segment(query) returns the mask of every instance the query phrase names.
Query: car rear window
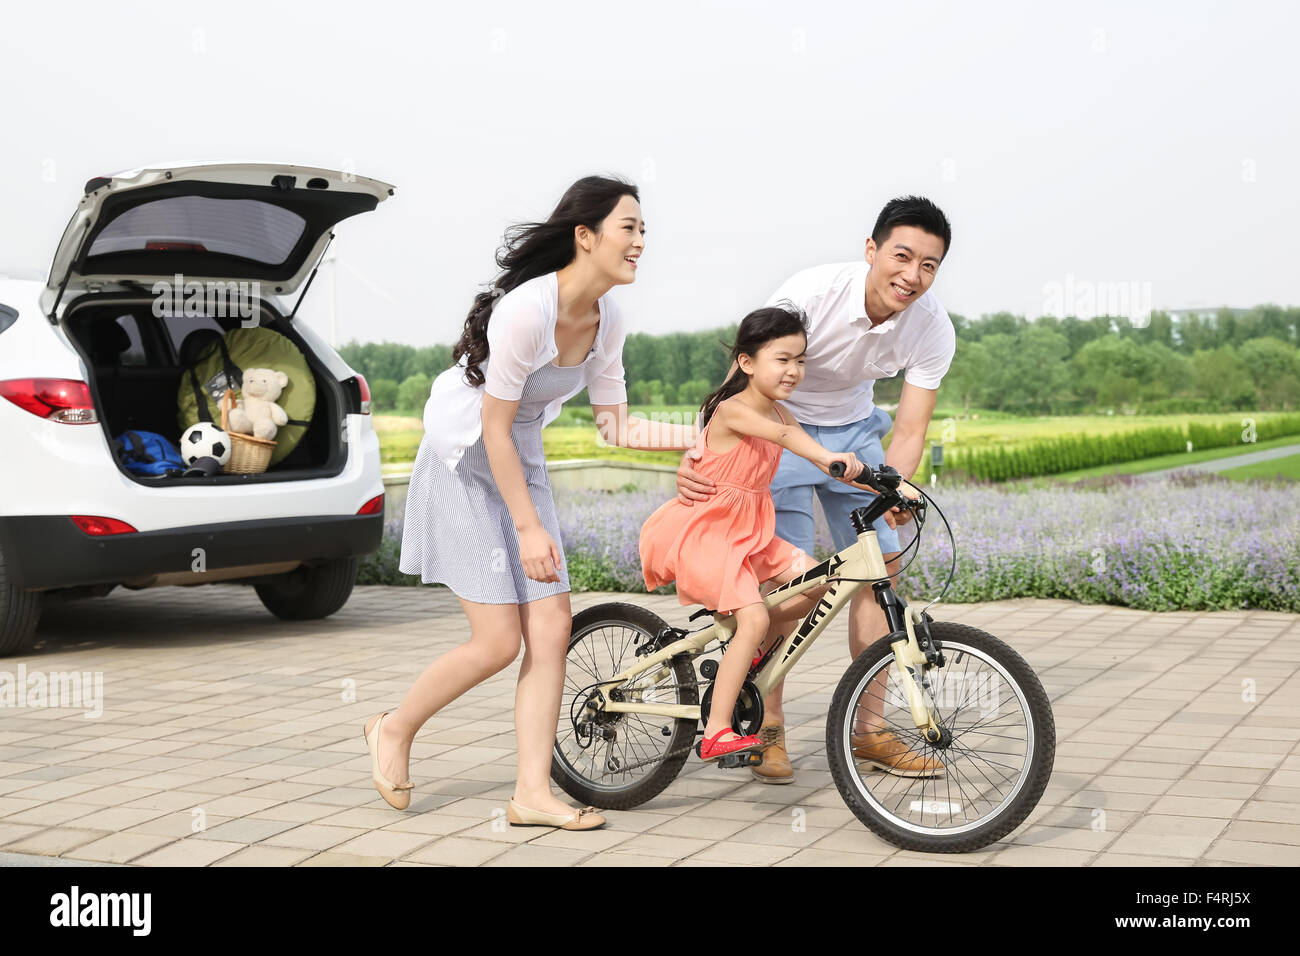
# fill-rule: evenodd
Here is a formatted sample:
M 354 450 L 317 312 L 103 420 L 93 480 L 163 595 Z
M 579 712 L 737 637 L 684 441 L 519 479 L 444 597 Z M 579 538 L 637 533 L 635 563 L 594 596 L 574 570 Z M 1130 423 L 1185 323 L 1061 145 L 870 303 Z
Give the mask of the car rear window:
M 89 256 L 164 247 L 168 244 L 199 244 L 205 251 L 233 255 L 272 265 L 283 264 L 303 234 L 307 224 L 301 215 L 276 205 L 251 199 L 218 199 L 201 196 L 177 196 L 149 202 L 130 208 L 104 227 L 90 247 Z

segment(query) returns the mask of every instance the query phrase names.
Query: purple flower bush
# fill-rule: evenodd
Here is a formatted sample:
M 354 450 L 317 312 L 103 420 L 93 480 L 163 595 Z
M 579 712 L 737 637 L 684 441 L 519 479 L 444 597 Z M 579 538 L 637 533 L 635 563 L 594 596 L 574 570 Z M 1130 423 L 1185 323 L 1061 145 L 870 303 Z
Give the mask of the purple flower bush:
M 1294 483 L 1236 482 L 1209 474 L 1185 472 L 1160 481 L 1120 475 L 1076 484 L 939 487 L 933 496 L 953 527 L 958 564 L 944 601 L 965 602 L 1024 597 L 1060 598 L 1154 610 L 1256 608 L 1300 612 L 1300 512 Z M 938 515 L 931 509 L 915 561 L 900 578 L 900 589 L 918 598 L 935 596 L 948 580 L 954 549 Z M 902 545 L 910 544 L 916 532 L 905 528 Z
M 1300 612 L 1300 504 L 1295 484 L 1235 481 L 1192 471 L 1161 480 L 1116 476 L 1072 484 L 942 484 L 931 493 L 952 527 L 958 566 L 942 600 L 957 603 L 1024 597 L 1060 598 L 1152 610 L 1256 608 Z M 639 529 L 647 517 L 667 499 L 658 492 L 565 491 L 557 494 L 557 508 L 572 590 L 645 591 L 638 553 Z M 944 587 L 952 567 L 953 546 L 936 509 L 931 508 L 919 547 L 906 552 L 899 590 L 911 600 L 930 600 Z M 387 522 L 384 545 L 364 562 L 360 583 L 418 583 L 418 579 L 397 573 L 401 516 Z M 832 552 L 831 537 L 819 514 L 815 552 L 819 560 Z M 915 524 L 902 528 L 903 547 L 914 541 Z

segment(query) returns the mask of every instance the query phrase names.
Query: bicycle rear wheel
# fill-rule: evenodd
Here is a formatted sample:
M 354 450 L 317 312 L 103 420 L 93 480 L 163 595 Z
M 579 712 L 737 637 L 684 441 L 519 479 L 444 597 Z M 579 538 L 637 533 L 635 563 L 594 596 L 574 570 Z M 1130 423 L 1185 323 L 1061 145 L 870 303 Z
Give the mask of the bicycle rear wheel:
M 946 666 L 926 671 L 939 723 L 952 733 L 948 745 L 932 746 L 913 723 L 897 674 L 897 664 L 887 639 L 882 639 L 856 658 L 842 678 L 833 697 L 827 724 L 827 753 L 833 779 L 848 807 L 877 835 L 900 848 L 932 852 L 968 852 L 987 846 L 1013 832 L 1036 806 L 1050 777 L 1055 753 L 1055 728 L 1050 703 L 1036 675 L 1011 647 L 982 631 L 963 625 L 935 621 L 930 631 L 946 657 Z M 881 756 L 892 757 L 888 747 L 903 753 L 913 777 L 880 769 Z M 879 737 L 861 738 L 855 755 L 854 734 L 867 726 L 884 727 L 900 742 L 885 746 Z
M 633 666 L 637 647 L 655 639 L 669 625 L 647 609 L 624 603 L 606 603 L 586 609 L 574 615 L 551 774 L 552 779 L 568 794 L 583 803 L 606 809 L 631 809 L 657 796 L 675 779 L 690 753 L 698 724 L 697 720 L 632 713 L 610 713 L 587 722 L 582 716 L 583 705 L 596 684 Z M 692 661 L 679 656 L 661 665 L 668 671 L 652 684 L 645 678 L 631 682 L 623 694 L 627 701 L 670 704 L 699 704 L 697 680 Z

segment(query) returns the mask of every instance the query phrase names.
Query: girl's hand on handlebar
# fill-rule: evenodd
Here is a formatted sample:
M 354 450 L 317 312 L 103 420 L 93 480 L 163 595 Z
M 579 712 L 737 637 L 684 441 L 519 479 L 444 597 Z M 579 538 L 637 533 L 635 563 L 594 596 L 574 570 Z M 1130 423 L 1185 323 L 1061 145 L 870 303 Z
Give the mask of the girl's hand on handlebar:
M 843 476 L 837 479 L 847 484 L 857 486 L 853 480 L 862 473 L 864 466 L 853 453 L 847 452 L 836 453 L 832 452 L 822 470 L 831 476 L 830 463 L 839 462 L 843 463 L 845 470 Z

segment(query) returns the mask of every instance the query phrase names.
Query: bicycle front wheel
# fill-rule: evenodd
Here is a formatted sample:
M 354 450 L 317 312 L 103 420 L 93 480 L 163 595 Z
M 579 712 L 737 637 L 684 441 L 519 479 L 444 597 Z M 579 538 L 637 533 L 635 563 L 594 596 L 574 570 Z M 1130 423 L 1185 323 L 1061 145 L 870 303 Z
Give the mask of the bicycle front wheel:
M 951 739 L 933 747 L 915 726 L 897 675 L 897 664 L 887 639 L 882 639 L 856 658 L 836 688 L 827 722 L 827 758 L 834 781 L 850 810 L 877 835 L 900 848 L 929 852 L 970 852 L 1000 840 L 1019 826 L 1037 804 L 1051 775 L 1055 750 L 1054 720 L 1048 699 L 1037 676 L 1011 647 L 981 630 L 953 623 L 933 622 L 930 631 L 945 656 L 945 666 L 926 671 L 938 723 L 950 732 Z
M 657 796 L 675 779 L 690 754 L 699 721 L 637 713 L 602 713 L 592 717 L 583 713 L 583 706 L 595 686 L 637 663 L 636 649 L 655 639 L 669 625 L 647 609 L 624 603 L 607 603 L 588 608 L 574 615 L 551 774 L 552 779 L 575 800 L 604 809 L 631 809 Z M 697 676 L 690 660 L 680 656 L 662 664 L 657 673 L 635 678 L 618 691 L 628 702 L 698 705 Z

